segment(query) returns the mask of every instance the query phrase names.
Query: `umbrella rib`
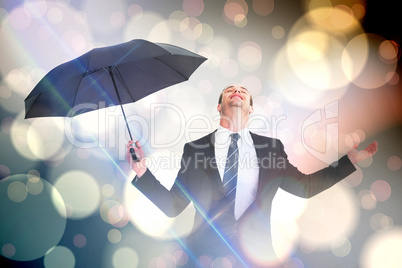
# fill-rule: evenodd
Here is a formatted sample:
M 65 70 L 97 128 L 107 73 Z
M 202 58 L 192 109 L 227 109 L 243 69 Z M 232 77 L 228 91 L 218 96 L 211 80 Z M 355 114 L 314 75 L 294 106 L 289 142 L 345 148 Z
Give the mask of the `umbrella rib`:
M 87 74 L 88 70 L 87 72 L 83 74 L 81 78 L 79 84 L 78 82 L 78 86 L 74 95 L 73 103 L 72 104 L 71 108 L 72 110 L 74 106 L 75 108 L 75 104 L 79 88 L 80 83 L 81 85 L 82 80 Z M 71 114 L 71 117 L 75 115 Z
M 157 60 L 168 67 L 172 69 L 177 73 L 183 77 L 186 82 L 189 78 L 186 77 L 186 76 L 179 72 L 175 69 L 174 69 L 170 66 L 164 62 L 155 57 L 153 58 L 156 60 Z M 169 55 L 173 55 L 175 54 L 171 54 Z
M 135 101 L 135 100 L 132 95 L 130 91 L 129 91 L 127 86 L 118 68 L 116 67 L 118 66 L 114 66 L 114 69 L 118 71 L 117 72 L 118 76 L 117 76 L 119 80 L 123 86 L 123 87 L 126 91 L 127 93 L 131 98 L 134 103 Z
M 33 106 L 33 105 L 38 99 L 42 94 L 44 92 L 40 92 L 36 97 L 33 103 L 29 109 L 27 109 L 29 110 L 25 112 L 25 119 L 27 119 L 27 117 L 28 113 L 32 110 Z M 26 98 L 25 102 L 27 100 Z
M 113 71 L 114 67 L 110 66 L 109 65 L 108 72 L 109 70 L 109 74 L 113 83 L 114 88 L 116 92 L 117 97 L 119 102 L 122 113 L 127 127 L 129 135 L 131 140 L 133 140 L 132 136 L 128 123 L 124 110 L 122 106 L 122 104 L 119 92 L 118 92 L 116 83 L 115 82 Z

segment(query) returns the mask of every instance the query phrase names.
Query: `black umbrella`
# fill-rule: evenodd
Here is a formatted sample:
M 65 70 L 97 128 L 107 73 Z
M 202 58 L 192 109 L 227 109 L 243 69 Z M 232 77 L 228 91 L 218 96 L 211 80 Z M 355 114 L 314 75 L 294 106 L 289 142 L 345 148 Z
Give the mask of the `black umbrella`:
M 35 87 L 25 100 L 25 118 L 56 116 L 71 117 L 98 109 L 98 104 L 102 102 L 105 106 L 120 105 L 131 140 L 133 140 L 127 121 L 122 104 L 134 102 L 163 88 L 188 80 L 191 74 L 207 59 L 199 55 L 182 48 L 168 44 L 154 43 L 144 40 L 133 40 L 122 44 L 94 49 L 71 61 L 61 64 L 49 72 Z M 133 160 L 137 160 L 133 149 L 132 149 Z

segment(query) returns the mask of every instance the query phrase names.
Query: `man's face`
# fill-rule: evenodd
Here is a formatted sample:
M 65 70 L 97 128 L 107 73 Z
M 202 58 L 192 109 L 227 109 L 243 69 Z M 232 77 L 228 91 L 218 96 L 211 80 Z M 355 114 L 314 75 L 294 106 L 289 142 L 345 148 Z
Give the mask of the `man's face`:
M 224 108 L 229 107 L 241 107 L 242 109 L 243 110 L 247 110 L 250 114 L 253 110 L 253 108 L 250 104 L 251 95 L 250 94 L 248 90 L 243 86 L 238 84 L 235 84 L 228 87 L 223 91 L 222 96 L 222 100 L 220 104 L 219 103 L 217 109 L 220 113 Z

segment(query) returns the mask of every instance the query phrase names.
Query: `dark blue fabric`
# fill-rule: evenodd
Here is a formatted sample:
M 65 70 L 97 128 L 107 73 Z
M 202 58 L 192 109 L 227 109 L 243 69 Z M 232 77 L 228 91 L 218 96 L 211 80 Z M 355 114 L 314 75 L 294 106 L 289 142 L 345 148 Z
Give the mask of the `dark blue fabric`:
M 204 62 L 206 58 L 185 49 L 166 44 L 151 43 L 145 40 L 133 40 L 125 43 L 107 47 L 96 48 L 71 61 L 62 64 L 53 69 L 38 83 L 25 100 L 26 118 L 53 116 L 66 116 L 70 117 L 109 106 L 129 103 L 137 101 L 163 88 L 188 80 L 192 73 Z M 116 87 L 112 84 L 111 73 L 115 77 Z M 120 101 L 116 94 L 120 95 Z

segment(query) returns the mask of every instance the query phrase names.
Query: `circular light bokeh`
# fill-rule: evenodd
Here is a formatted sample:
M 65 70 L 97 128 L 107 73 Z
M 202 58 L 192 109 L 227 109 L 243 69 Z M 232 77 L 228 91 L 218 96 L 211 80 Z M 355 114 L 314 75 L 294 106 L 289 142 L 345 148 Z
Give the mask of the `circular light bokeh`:
M 348 237 L 356 228 L 359 218 L 359 211 L 356 205 L 354 194 L 352 190 L 339 184 L 336 184 L 331 188 L 308 200 L 304 213 L 297 220 L 300 232 L 300 242 L 308 246 L 315 248 L 329 248 L 333 242 L 341 236 Z
M 379 88 L 392 80 L 393 76 L 388 74 L 395 72 L 397 65 L 397 52 L 389 53 L 389 49 L 383 46 L 388 42 L 385 38 L 375 34 L 368 34 L 364 33 L 357 36 L 351 40 L 346 47 L 345 53 L 342 58 L 342 62 L 346 71 L 345 72 L 351 82 L 356 85 L 362 88 L 369 89 Z M 388 57 L 396 60 L 384 60 L 384 57 Z
M 88 217 L 94 213 L 97 209 L 99 205 L 101 196 L 100 192 L 100 188 L 98 184 L 94 178 L 89 174 L 85 172 L 77 170 L 72 170 L 74 171 L 69 171 L 63 174 L 55 181 L 54 186 L 58 190 L 66 205 L 67 209 L 67 217 L 74 219 L 82 219 Z
M 40 159 L 46 161 L 56 162 L 64 158 L 67 152 L 63 149 L 64 137 L 65 137 L 63 123 L 65 121 L 60 118 L 39 118 L 28 120 L 23 120 L 23 112 L 21 112 L 11 126 L 11 140 L 16 150 L 24 157 L 32 160 L 36 160 Z
M 260 65 L 262 60 L 262 50 L 259 44 L 258 44 L 254 42 L 248 41 L 241 44 L 238 49 L 238 53 L 237 55 L 240 66 L 245 70 L 249 71 L 253 71 L 259 68 Z
M 273 64 L 273 71 L 268 73 L 269 80 L 280 92 L 283 97 L 292 104 L 296 106 L 303 107 L 311 109 L 316 108 L 321 108 L 325 105 L 341 98 L 346 92 L 347 88 L 343 86 L 339 88 L 328 90 L 324 88 L 318 89 L 311 86 L 303 81 L 303 79 L 311 79 L 310 74 L 302 79 L 294 72 L 290 62 L 288 60 L 287 47 L 283 47 L 277 54 Z M 329 83 L 325 79 L 320 82 L 315 82 L 312 80 L 318 86 L 323 86 Z M 327 76 L 332 79 L 331 75 Z M 300 67 L 299 70 L 304 71 Z
M 199 34 L 197 38 L 196 39 L 197 42 L 201 44 L 207 44 L 211 42 L 213 40 L 214 36 L 214 31 L 212 27 L 208 24 L 204 23 L 201 23 L 197 25 L 195 29 L 195 32 L 199 32 Z
M 266 16 L 270 14 L 271 14 L 274 9 L 274 0 L 253 0 L 252 2 L 252 6 L 255 13 L 261 16 Z
M 122 238 L 122 236 L 121 232 L 117 229 L 111 229 L 107 234 L 107 238 L 110 243 L 116 244 L 120 242 Z
M 192 17 L 188 17 L 184 19 L 183 19 L 180 24 L 180 32 L 182 36 L 183 37 L 188 40 L 194 40 L 200 37 L 202 32 L 202 26 L 201 22 L 197 19 Z
M 273 68 L 274 73 L 272 78 L 279 90 L 283 93 L 284 97 L 296 105 L 306 107 L 313 105 L 322 104 L 341 98 L 346 91 L 348 85 L 355 80 L 365 67 L 367 56 L 365 52 L 367 47 L 367 40 L 361 39 L 361 50 L 353 44 L 358 42 L 347 43 L 356 36 L 363 33 L 362 27 L 349 8 L 333 7 L 329 1 L 325 4 L 312 1 L 307 13 L 294 24 L 289 32 L 287 43 L 279 52 Z M 326 91 L 324 95 L 321 91 Z
M 13 260 L 22 261 L 30 261 L 44 256 L 49 250 L 57 245 L 62 237 L 66 226 L 65 212 L 66 208 L 56 188 L 43 179 L 25 174 L 13 175 L 6 179 L 0 180 L 0 250 L 0 254 L 5 257 Z M 52 202 L 52 199 L 58 199 L 57 203 Z
M 377 205 L 377 201 L 375 196 L 371 191 L 367 190 L 363 190 L 358 193 L 358 200 L 360 204 L 361 207 L 366 210 L 371 210 L 375 209 Z
M 10 176 L 10 170 L 8 166 L 4 165 L 0 165 L 0 180 Z
M 47 2 L 44 0 L 38 0 L 34 1 L 25 1 L 24 6 L 26 12 L 33 18 L 40 18 L 46 14 L 47 10 Z
M 380 43 L 380 44 L 378 48 L 379 55 L 382 60 L 387 63 L 394 63 L 398 61 L 401 53 L 399 45 L 395 41 L 385 40 Z
M 116 250 L 113 255 L 112 259 L 113 267 L 119 268 L 130 267 L 137 267 L 139 261 L 139 257 L 137 253 L 134 249 L 127 247 L 121 247 Z
M 397 171 L 401 168 L 402 164 L 400 157 L 393 155 L 395 156 L 390 156 L 387 161 L 387 165 L 389 169 L 393 171 Z
M 62 246 L 56 246 L 44 256 L 44 267 L 47 268 L 53 268 L 62 266 L 63 267 L 68 268 L 72 267 L 71 268 L 75 267 L 76 262 L 75 257 L 73 253 L 69 248 Z
M 229 24 L 233 25 L 233 24 L 239 27 L 245 27 L 244 23 L 246 23 L 246 18 L 248 11 L 248 4 L 243 0 L 227 0 L 224 6 L 223 13 L 223 17 L 225 21 Z
M 100 215 L 103 221 L 116 227 L 120 228 L 125 226 L 129 221 L 129 215 L 125 207 L 118 202 L 114 200 L 106 200 L 100 207 Z
M 372 215 L 370 219 L 370 225 L 373 231 L 378 232 L 383 232 L 392 228 L 394 223 L 393 218 L 382 213 L 375 213 L 377 214 Z
M 391 195 L 391 187 L 388 182 L 387 182 L 383 180 L 375 180 L 377 181 L 373 182 L 370 188 L 371 191 L 374 195 L 377 201 L 379 201 L 383 202 L 387 200 L 388 200 Z
M 73 243 L 77 248 L 81 248 L 85 246 L 87 242 L 87 238 L 82 234 L 78 234 L 73 237 Z
M 282 39 L 285 35 L 285 29 L 281 26 L 277 26 L 279 25 L 275 26 L 274 26 L 271 31 L 272 37 L 276 39 Z
M 331 244 L 331 250 L 334 255 L 341 258 L 345 257 L 350 254 L 352 246 L 350 241 L 348 238 L 344 237 L 339 237 L 337 240 L 332 243 Z
M 344 72 L 340 61 L 338 60 L 341 56 L 343 52 L 344 46 L 341 41 L 335 38 L 329 33 L 323 31 L 310 29 L 303 31 L 298 34 L 294 34 L 287 44 L 287 58 L 294 73 L 305 83 L 309 86 L 319 90 L 330 90 L 340 88 L 346 85 L 349 81 L 344 74 Z
M 201 15 L 204 10 L 204 5 L 203 0 L 184 0 L 183 3 L 183 8 L 184 12 L 190 16 L 195 17 Z
M 400 267 L 402 263 L 402 256 L 400 250 L 402 247 L 402 227 L 399 226 L 385 232 L 377 233 L 373 234 L 366 242 L 363 247 L 360 256 L 360 265 L 367 268 L 384 267 Z

